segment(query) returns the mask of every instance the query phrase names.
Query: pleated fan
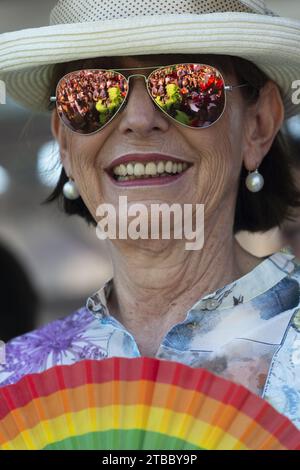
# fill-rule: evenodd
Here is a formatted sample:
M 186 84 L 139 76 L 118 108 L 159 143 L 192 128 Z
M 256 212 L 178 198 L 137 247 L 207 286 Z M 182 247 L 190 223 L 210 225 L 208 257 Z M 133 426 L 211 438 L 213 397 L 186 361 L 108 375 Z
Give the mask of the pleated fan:
M 134 449 L 160 450 L 233 449 L 300 449 L 300 432 L 287 418 L 281 415 L 265 401 L 241 386 L 217 376 L 204 369 L 190 367 L 176 362 L 145 357 L 137 358 L 114 357 L 102 360 L 84 360 L 71 365 L 57 366 L 40 373 L 28 375 L 15 384 L 0 388 L 0 449 L 98 449 L 117 450 Z

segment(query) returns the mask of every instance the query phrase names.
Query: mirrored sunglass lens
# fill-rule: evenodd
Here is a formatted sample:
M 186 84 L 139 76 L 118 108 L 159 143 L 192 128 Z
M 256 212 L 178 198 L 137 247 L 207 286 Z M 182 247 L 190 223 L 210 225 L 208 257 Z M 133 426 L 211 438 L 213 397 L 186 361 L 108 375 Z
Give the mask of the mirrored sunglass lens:
M 221 115 L 224 109 L 225 101 L 224 81 L 220 72 L 213 67 L 207 65 L 197 64 L 179 64 L 154 71 L 150 74 L 148 85 L 151 96 L 160 107 L 168 114 L 176 120 L 181 123 L 191 127 L 200 128 L 208 127 L 216 121 Z
M 70 73 L 62 78 L 57 87 L 57 106 L 58 112 L 65 124 L 74 131 L 84 134 L 89 134 L 95 132 L 103 127 L 114 115 L 120 108 L 126 97 L 128 88 L 127 82 L 124 76 L 115 72 L 100 70 L 83 70 Z

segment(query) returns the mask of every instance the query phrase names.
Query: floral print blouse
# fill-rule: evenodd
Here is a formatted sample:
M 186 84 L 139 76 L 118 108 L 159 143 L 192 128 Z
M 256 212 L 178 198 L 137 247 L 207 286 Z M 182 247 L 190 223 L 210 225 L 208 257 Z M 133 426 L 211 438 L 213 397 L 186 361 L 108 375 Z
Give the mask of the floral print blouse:
M 163 339 L 155 357 L 162 359 L 178 361 L 193 367 L 204 367 L 219 375 L 242 384 L 257 394 L 268 400 L 278 411 L 286 415 L 300 428 L 300 267 L 295 263 L 294 256 L 288 253 L 278 252 L 264 260 L 249 273 L 235 281 L 198 300 L 186 313 L 185 320 L 172 326 Z M 85 359 L 102 359 L 114 356 L 137 357 L 141 355 L 135 340 L 131 333 L 108 311 L 107 302 L 114 279 L 109 279 L 98 291 L 88 298 L 85 306 L 68 316 L 50 323 L 38 329 L 14 339 L 6 344 L 5 364 L 0 365 L 0 386 L 15 383 L 26 374 L 39 372 L 58 364 L 70 364 Z

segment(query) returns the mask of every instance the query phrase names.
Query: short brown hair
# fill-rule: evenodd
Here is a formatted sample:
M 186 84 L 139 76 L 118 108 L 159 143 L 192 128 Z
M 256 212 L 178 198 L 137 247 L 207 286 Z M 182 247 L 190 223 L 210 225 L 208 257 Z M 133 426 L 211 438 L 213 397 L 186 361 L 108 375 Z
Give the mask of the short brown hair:
M 241 168 L 239 188 L 237 198 L 233 232 L 236 233 L 241 230 L 246 230 L 251 232 L 266 231 L 276 226 L 280 226 L 285 219 L 291 219 L 291 209 L 300 206 L 300 193 L 294 181 L 292 172 L 293 162 L 292 150 L 287 139 L 281 131 L 278 132 L 268 153 L 260 166 L 260 172 L 264 175 L 265 184 L 263 190 L 257 193 L 252 193 L 246 188 L 245 179 L 248 173 L 245 167 Z M 243 98 L 250 104 L 255 103 L 259 96 L 260 89 L 266 84 L 269 79 L 255 64 L 242 58 L 228 55 L 211 55 L 207 56 L 201 55 L 201 62 L 215 65 L 223 73 L 234 73 L 239 83 L 249 83 L 249 87 L 240 88 Z M 68 179 L 63 167 L 59 179 L 55 188 L 44 203 L 48 203 L 57 200 L 64 212 L 69 215 L 78 215 L 84 218 L 88 224 L 96 226 L 96 222 L 80 197 L 75 200 L 67 200 L 63 194 L 63 186 Z M 56 64 L 50 91 L 51 95 L 55 95 L 56 86 L 60 78 L 70 71 L 94 66 L 95 59 L 88 59 L 60 64 Z M 199 61 L 199 56 L 193 55 L 184 55 L 184 60 Z M 55 104 L 49 104 L 49 110 L 55 109 Z

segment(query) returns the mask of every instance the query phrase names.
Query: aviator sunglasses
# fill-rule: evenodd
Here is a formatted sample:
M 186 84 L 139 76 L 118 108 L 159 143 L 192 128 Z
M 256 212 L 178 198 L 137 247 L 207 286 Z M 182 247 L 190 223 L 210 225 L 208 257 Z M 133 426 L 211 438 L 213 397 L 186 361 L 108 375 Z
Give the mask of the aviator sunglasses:
M 50 96 L 50 102 L 55 102 L 59 116 L 65 125 L 73 132 L 86 135 L 91 135 L 103 129 L 124 107 L 128 99 L 129 89 L 129 78 L 134 77 L 144 77 L 148 93 L 156 106 L 171 119 L 183 126 L 194 129 L 208 128 L 220 119 L 226 107 L 226 92 L 249 85 L 248 84 L 234 85 L 226 85 L 221 73 L 214 67 L 206 64 L 184 63 L 175 65 L 130 68 L 124 69 L 87 69 L 75 71 L 67 74 L 59 80 L 56 89 L 56 96 Z M 133 74 L 127 78 L 120 72 L 132 70 L 144 70 L 147 69 L 154 69 L 147 77 L 143 74 Z

